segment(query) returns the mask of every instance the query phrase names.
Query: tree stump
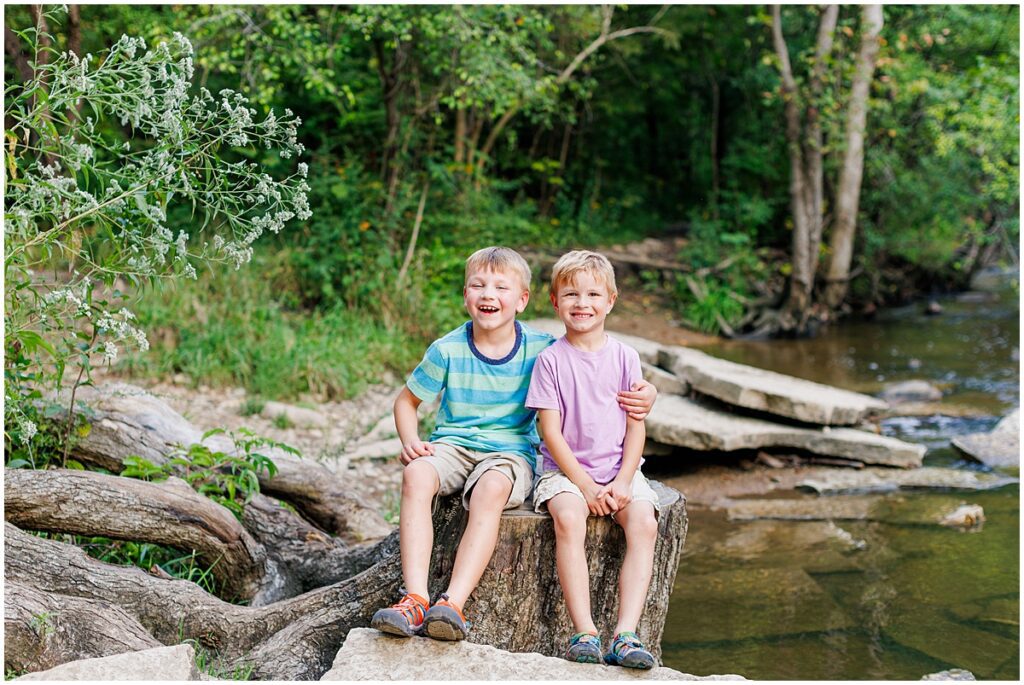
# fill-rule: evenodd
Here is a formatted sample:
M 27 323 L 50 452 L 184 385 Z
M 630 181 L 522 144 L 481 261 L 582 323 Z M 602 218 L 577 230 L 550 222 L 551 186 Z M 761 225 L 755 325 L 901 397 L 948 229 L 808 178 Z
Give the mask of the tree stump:
M 538 652 L 550 656 L 561 656 L 574 631 L 566 610 L 555 564 L 555 535 L 551 516 L 532 512 L 532 499 L 525 506 L 503 514 L 495 553 L 464 610 L 472 625 L 468 640 L 515 652 Z M 651 583 L 638 634 L 660 662 L 660 644 L 671 594 L 687 529 L 685 498 L 677 491 L 652 480 L 651 484 L 660 497 L 659 531 Z M 593 618 L 603 638 L 610 638 L 617 619 L 619 570 L 626 550 L 622 528 L 608 517 L 589 518 L 586 538 Z M 435 538 L 429 590 L 433 598 L 446 589 L 468 514 L 461 505 L 460 496 L 445 497 L 434 516 Z

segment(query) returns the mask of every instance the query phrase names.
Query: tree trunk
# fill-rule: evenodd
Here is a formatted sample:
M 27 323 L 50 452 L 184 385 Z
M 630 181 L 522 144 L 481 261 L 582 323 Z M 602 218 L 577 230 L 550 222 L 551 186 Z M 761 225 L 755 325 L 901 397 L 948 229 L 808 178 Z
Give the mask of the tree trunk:
M 884 19 L 881 5 L 865 5 L 862 11 L 863 34 L 853 81 L 846 130 L 846 144 L 836 200 L 836 220 L 830 243 L 831 258 L 824 298 L 827 305 L 834 310 L 845 300 L 852 257 L 863 170 L 864 142 L 869 92 L 880 47 L 880 34 Z
M 222 586 L 224 596 L 250 600 L 256 593 L 264 576 L 266 552 L 244 529 L 230 511 L 196 492 L 176 477 L 160 484 L 78 470 L 33 470 L 5 469 L 4 490 L 4 518 L 22 529 L 110 537 L 122 540 L 147 542 L 171 546 L 184 551 L 194 550 L 213 568 L 212 573 Z
M 456 110 L 456 117 L 454 139 L 454 162 L 461 165 L 465 159 L 465 155 L 467 124 L 467 114 L 465 109 L 461 107 Z
M 551 656 L 562 656 L 566 640 L 574 631 L 566 611 L 555 565 L 555 541 L 551 517 L 520 508 L 502 516 L 498 543 L 488 566 L 465 608 L 467 617 L 473 624 L 468 640 L 515 652 L 538 652 Z M 654 482 L 654 486 L 660 497 L 661 509 L 652 580 L 638 633 L 656 657 L 660 658 L 660 644 L 671 593 L 687 528 L 685 500 L 678 492 Z M 591 517 L 588 521 L 586 544 L 594 621 L 603 634 L 609 635 L 614 627 L 618 609 L 618 576 L 625 550 L 622 529 L 608 517 L 598 518 Z M 446 589 L 467 516 L 461 505 L 449 505 L 441 509 L 435 521 L 435 539 L 430 580 L 431 597 Z
M 719 210 L 718 206 L 720 194 L 719 161 L 718 151 L 719 147 L 720 90 L 716 77 L 712 73 L 710 77 L 712 102 L 710 140 L 710 155 L 712 178 L 712 208 L 714 220 L 719 218 Z
M 815 60 L 807 102 L 802 103 L 792 69 L 782 29 L 781 10 L 777 4 L 772 7 L 773 44 L 779 60 L 785 106 L 786 134 L 791 166 L 790 192 L 793 232 L 789 292 L 779 319 L 782 329 L 802 332 L 809 317 L 821 238 L 823 181 L 821 149 L 822 137 L 816 100 L 820 93 L 825 64 L 832 49 L 834 31 L 838 15 L 838 7 L 834 5 L 826 7 L 821 19 L 817 36 Z M 801 107 L 806 107 L 806 134 L 801 133 Z

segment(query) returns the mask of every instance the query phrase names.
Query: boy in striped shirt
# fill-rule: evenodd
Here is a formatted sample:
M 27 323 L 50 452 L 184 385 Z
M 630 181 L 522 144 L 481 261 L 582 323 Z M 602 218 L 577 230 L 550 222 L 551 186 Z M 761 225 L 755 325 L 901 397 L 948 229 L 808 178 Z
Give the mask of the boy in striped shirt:
M 524 259 L 510 248 L 492 247 L 477 251 L 467 260 L 464 301 L 470 320 L 431 344 L 394 404 L 395 423 L 402 445 L 403 478 L 399 530 L 403 579 L 407 589 L 398 603 L 375 613 L 370 626 L 401 637 L 422 634 L 441 640 L 463 640 L 469 632 L 462 607 L 484 572 L 496 545 L 501 514 L 505 509 L 519 507 L 531 493 L 539 438 L 535 424 L 536 413 L 524 406 L 536 357 L 555 340 L 551 335 L 533 330 L 516 320 L 529 301 L 530 269 Z M 435 496 L 459 493 L 470 516 L 458 550 L 448 588 L 432 606 L 428 603 L 427 581 L 433 542 L 432 503 Z M 630 390 L 619 394 L 619 402 L 628 413 L 641 420 L 649 411 L 657 394 L 652 385 L 642 381 Z M 431 401 L 440 394 L 441 398 L 435 429 L 427 443 L 420 440 L 416 410 L 423 401 Z

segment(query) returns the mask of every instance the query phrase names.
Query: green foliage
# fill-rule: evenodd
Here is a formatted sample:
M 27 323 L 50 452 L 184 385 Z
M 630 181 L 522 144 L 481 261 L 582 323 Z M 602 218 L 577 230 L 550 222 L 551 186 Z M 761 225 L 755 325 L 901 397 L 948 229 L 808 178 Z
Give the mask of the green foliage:
M 198 559 L 195 550 L 185 553 L 170 547 L 150 543 L 116 540 L 104 537 L 90 537 L 74 536 L 72 541 L 83 549 L 90 556 L 104 562 L 124 566 L 134 566 L 148 571 L 154 567 L 158 567 L 169 576 L 194 583 L 210 594 L 218 595 L 220 587 L 212 573 L 217 562 L 207 565 Z
M 246 429 L 241 429 L 238 436 L 230 433 L 237 455 L 213 450 L 201 442 L 175 451 L 164 464 L 156 465 L 143 458 L 134 456 L 124 459 L 125 467 L 120 475 L 143 480 L 162 480 L 171 475 L 175 475 L 183 479 L 199 493 L 229 509 L 241 521 L 244 508 L 259 491 L 259 475 L 264 472 L 271 478 L 277 471 L 277 467 L 269 457 L 256 450 L 268 447 L 281 449 L 292 454 L 299 455 L 295 449 L 270 439 L 257 436 Z M 228 433 L 222 429 L 214 429 L 203 434 L 202 441 L 214 435 Z

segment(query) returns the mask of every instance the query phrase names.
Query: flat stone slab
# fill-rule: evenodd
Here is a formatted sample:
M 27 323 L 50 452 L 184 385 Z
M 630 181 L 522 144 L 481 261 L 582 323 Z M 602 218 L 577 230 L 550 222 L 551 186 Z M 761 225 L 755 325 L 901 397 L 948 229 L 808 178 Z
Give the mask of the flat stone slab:
M 795 486 L 813 490 L 821 494 L 829 494 L 849 492 L 886 492 L 901 489 L 936 489 L 981 490 L 992 489 L 1019 482 L 1017 478 L 996 474 L 937 467 L 923 467 L 909 470 L 870 468 L 855 471 L 835 469 L 801 481 Z
M 645 362 L 641 362 L 643 377 L 655 387 L 661 395 L 668 394 L 673 394 L 684 395 L 689 391 L 689 387 L 685 380 L 681 379 L 674 374 L 651 364 Z
M 192 681 L 201 679 L 194 662 L 195 651 L 189 643 L 151 649 L 65 663 L 51 669 L 27 674 L 16 679 L 18 681 Z
M 637 351 L 642 362 L 652 365 L 657 365 L 659 354 L 664 347 L 660 344 L 642 337 L 607 330 L 608 335 L 633 348 Z M 526 320 L 522 322 L 536 330 L 560 337 L 565 334 L 565 327 L 561 320 L 550 318 L 541 318 L 539 319 Z
M 972 458 L 991 467 L 1002 468 L 1020 467 L 1020 412 L 1019 408 L 1004 417 L 989 433 L 977 433 L 954 437 L 951 442 L 955 447 Z
M 900 524 L 927 525 L 955 525 L 947 522 L 952 515 L 960 511 L 966 504 L 957 497 L 932 496 L 926 499 L 918 497 L 909 498 L 893 495 L 838 495 L 830 497 L 809 497 L 797 499 L 778 499 L 732 500 L 727 503 L 729 519 L 739 521 L 767 519 L 795 521 L 820 521 L 843 520 L 878 521 Z
M 719 359 L 694 349 L 677 346 L 664 347 L 658 365 L 673 372 L 677 376 L 685 380 L 697 391 L 733 405 L 813 424 L 828 425 L 855 425 L 871 412 L 879 412 L 887 408 L 887 402 L 869 396 L 762 369 Z
M 672 600 L 688 608 L 686 624 L 672 637 L 675 644 L 706 643 L 829 631 L 851 627 L 854 623 L 825 591 L 804 570 L 788 568 L 759 568 L 700 575 L 679 577 Z
M 699 677 L 662 667 L 641 671 L 602 665 L 572 663 L 560 658 L 544 656 L 538 653 L 514 653 L 468 642 L 443 642 L 421 637 L 404 638 L 390 637 L 369 628 L 355 628 L 350 631 L 330 670 L 321 677 L 321 681 L 457 680 L 517 680 L 599 681 L 604 680 L 744 680 L 743 676 L 731 675 Z
M 850 428 L 804 427 L 779 424 L 766 420 L 736 415 L 719 410 L 702 401 L 671 395 L 660 395 L 646 421 L 647 437 L 659 442 L 702 451 L 728 451 L 774 447 L 783 447 L 802 450 L 818 455 L 845 458 L 867 463 L 908 468 L 920 466 L 926 447 L 909 443 L 900 440 Z
M 891 404 L 910 402 L 933 402 L 941 400 L 943 394 L 940 388 L 925 380 L 910 380 L 886 384 L 880 395 L 882 399 Z

